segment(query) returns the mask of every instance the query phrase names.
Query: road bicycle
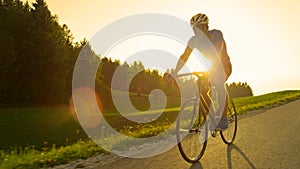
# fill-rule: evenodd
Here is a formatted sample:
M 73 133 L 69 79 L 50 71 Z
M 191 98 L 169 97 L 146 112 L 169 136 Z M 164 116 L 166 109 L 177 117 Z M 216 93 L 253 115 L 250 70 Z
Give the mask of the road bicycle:
M 227 91 L 226 94 L 226 102 L 225 107 L 227 110 L 227 116 L 229 123 L 228 129 L 221 131 L 215 129 L 211 129 L 211 131 L 209 126 L 213 123 L 215 127 L 218 124 L 220 115 L 216 114 L 218 112 L 209 113 L 209 106 L 206 102 L 202 94 L 199 94 L 199 97 L 195 96 L 186 100 L 182 105 L 177 119 L 176 128 L 176 136 L 179 150 L 182 156 L 187 162 L 191 163 L 195 163 L 199 161 L 203 155 L 205 151 L 209 134 L 213 137 L 217 136 L 219 131 L 224 143 L 228 144 L 232 144 L 236 136 L 237 130 L 237 112 L 233 100 L 229 98 Z M 199 81 L 199 79 L 203 78 L 203 72 L 195 72 L 178 75 L 176 77 L 190 76 L 192 75 L 197 77 Z

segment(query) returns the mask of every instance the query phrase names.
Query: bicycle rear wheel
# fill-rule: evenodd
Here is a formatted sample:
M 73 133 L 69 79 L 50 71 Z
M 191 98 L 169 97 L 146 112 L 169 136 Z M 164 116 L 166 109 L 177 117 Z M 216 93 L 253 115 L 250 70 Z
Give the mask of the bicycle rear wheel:
M 190 100 L 183 105 L 178 118 L 177 120 L 176 133 L 178 145 L 179 150 L 182 156 L 186 161 L 190 163 L 194 163 L 198 162 L 203 155 L 204 154 L 207 143 L 208 133 L 208 128 L 206 122 L 205 124 L 206 119 L 207 118 L 200 113 L 199 112 L 199 104 L 196 104 L 197 100 Z
M 237 130 L 237 112 L 234 103 L 232 99 L 229 99 L 228 104 L 227 116 L 229 123 L 228 129 L 225 130 L 220 132 L 221 136 L 222 139 L 224 143 L 228 144 L 232 144 L 236 136 Z

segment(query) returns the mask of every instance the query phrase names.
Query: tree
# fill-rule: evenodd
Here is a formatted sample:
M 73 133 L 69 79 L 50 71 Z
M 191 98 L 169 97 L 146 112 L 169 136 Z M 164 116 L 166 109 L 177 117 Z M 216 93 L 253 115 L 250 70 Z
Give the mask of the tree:
M 229 94 L 231 98 L 243 97 L 252 96 L 253 96 L 253 91 L 251 87 L 245 82 L 241 83 L 243 82 L 239 82 L 237 83 L 234 82 L 230 84 L 226 84 L 226 87 Z
M 67 102 L 70 96 L 71 88 L 71 73 L 73 69 L 76 58 L 80 50 L 81 46 L 77 44 L 73 44 L 73 37 L 70 31 L 66 25 L 59 25 L 57 16 L 52 15 L 44 0 L 38 0 L 31 6 L 27 3 L 23 3 L 19 0 L 2 0 L 0 3 L 0 66 L 1 64 L 0 73 L 1 77 L 0 88 L 1 103 L 18 104 L 60 103 Z

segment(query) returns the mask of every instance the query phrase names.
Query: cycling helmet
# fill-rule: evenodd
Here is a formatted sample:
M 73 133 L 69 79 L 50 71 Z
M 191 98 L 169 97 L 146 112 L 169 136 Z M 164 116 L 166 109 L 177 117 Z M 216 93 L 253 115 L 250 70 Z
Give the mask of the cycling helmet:
M 196 26 L 202 24 L 208 24 L 209 20 L 207 16 L 204 14 L 200 13 L 195 15 L 191 18 L 190 22 L 191 26 Z

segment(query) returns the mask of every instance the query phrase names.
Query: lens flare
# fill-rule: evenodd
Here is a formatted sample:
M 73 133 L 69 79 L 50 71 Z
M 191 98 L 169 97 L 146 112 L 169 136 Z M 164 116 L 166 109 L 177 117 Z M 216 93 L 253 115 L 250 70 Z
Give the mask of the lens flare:
M 93 90 L 88 87 L 83 87 L 75 90 L 71 99 L 70 100 L 70 109 L 71 113 L 75 119 L 76 120 L 85 128 L 90 128 L 90 129 L 94 128 L 99 125 L 103 116 L 102 117 L 103 108 L 102 103 L 98 94 Z M 77 104 L 75 108 L 73 102 L 75 101 L 72 99 L 76 99 Z M 97 103 L 94 103 L 92 98 L 96 98 Z M 100 115 L 99 113 L 100 110 Z

